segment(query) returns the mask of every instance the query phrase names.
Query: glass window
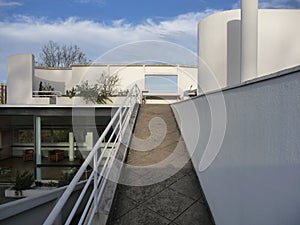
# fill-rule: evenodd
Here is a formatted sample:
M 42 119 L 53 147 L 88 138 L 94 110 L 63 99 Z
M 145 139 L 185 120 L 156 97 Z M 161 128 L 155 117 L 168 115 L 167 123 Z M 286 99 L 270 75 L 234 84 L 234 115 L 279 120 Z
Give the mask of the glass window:
M 34 134 L 33 129 L 15 129 L 14 132 L 14 143 L 33 143 L 34 141 Z
M 52 143 L 65 142 L 69 142 L 69 133 L 72 129 L 52 129 L 48 128 L 50 129 L 42 129 L 41 132 L 41 139 L 42 143 Z M 33 143 L 34 141 L 34 133 L 33 129 L 14 129 L 14 143 Z
M 150 92 L 155 93 L 177 93 L 178 91 L 178 80 L 177 75 L 153 75 L 147 74 L 149 75 L 145 75 L 145 89 Z

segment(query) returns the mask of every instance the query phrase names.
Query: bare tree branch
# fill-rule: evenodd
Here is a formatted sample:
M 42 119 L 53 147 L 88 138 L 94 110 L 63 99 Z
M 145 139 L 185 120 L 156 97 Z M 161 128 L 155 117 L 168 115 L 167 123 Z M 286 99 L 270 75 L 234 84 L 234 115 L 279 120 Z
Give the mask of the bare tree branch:
M 69 46 L 65 45 L 61 46 L 57 43 L 53 41 L 50 40 L 48 43 L 43 46 L 40 54 L 39 55 L 40 60 L 39 64 L 42 66 L 51 67 L 69 67 L 73 64 L 79 63 L 81 64 L 85 64 L 87 63 L 87 59 L 85 55 L 80 49 L 77 45 L 74 45 L 70 44 Z

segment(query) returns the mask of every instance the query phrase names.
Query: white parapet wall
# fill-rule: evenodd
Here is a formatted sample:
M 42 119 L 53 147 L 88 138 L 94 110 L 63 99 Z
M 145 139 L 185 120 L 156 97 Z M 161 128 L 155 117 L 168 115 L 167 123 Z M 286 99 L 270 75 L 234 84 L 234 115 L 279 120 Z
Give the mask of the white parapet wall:
M 230 88 L 197 97 L 191 100 L 177 103 L 172 105 L 173 110 L 202 187 L 216 224 L 229 225 L 237 224 L 248 225 L 259 224 L 268 225 L 281 224 L 298 225 L 300 220 L 299 210 L 300 206 L 300 197 L 299 193 L 300 181 L 299 177 L 300 165 L 300 141 L 299 137 L 300 129 L 300 100 L 299 96 L 300 84 L 300 66 L 264 77 L 258 78 L 246 84 L 240 84 Z M 211 113 L 218 106 L 216 99 L 224 96 L 225 108 L 225 113 L 219 114 Z M 220 148 L 215 152 L 218 142 L 221 142 Z M 221 125 L 226 121 L 226 129 Z
M 183 96 L 185 91 L 191 89 L 197 89 L 198 81 L 198 66 L 170 64 L 101 64 L 79 65 L 74 65 L 70 68 L 50 68 L 34 67 L 33 55 L 28 54 L 26 55 L 17 55 L 9 57 L 8 62 L 8 104 L 46 104 L 69 105 L 75 102 L 65 97 L 66 91 L 71 89 L 82 82 L 87 81 L 91 84 L 97 82 L 102 74 L 113 75 L 117 74 L 119 78 L 119 82 L 116 88 L 121 92 L 126 93 L 126 90 L 130 90 L 133 85 L 137 84 L 141 90 L 145 90 L 146 81 L 145 77 L 148 75 L 159 76 L 177 76 L 177 89 L 176 94 Z M 49 97 L 42 97 L 38 95 L 32 98 L 33 93 L 37 94 L 41 81 L 43 85 L 49 85 L 54 88 L 55 94 L 59 96 L 52 96 L 51 102 Z M 83 101 L 77 101 L 74 104 L 87 104 Z M 118 101 L 113 101 L 113 104 L 118 104 Z
M 218 89 L 218 85 L 221 87 L 225 87 L 236 84 L 241 82 L 241 45 L 244 45 L 241 42 L 241 10 L 232 10 L 217 13 L 209 16 L 202 20 L 198 26 L 198 36 L 199 66 L 203 66 L 200 60 L 203 60 L 216 78 L 218 84 L 211 85 L 207 90 L 214 90 Z M 294 10 L 282 9 L 278 10 L 264 9 L 258 9 L 257 54 L 257 77 L 266 75 L 278 71 L 295 66 L 300 65 L 300 34 L 299 23 L 295 21 L 300 21 L 300 10 Z M 211 76 L 211 74 L 207 74 L 199 68 L 198 82 L 200 85 L 206 82 L 206 76 Z M 251 74 L 247 74 L 248 77 L 242 79 L 244 81 L 254 78 L 256 76 Z
M 7 63 L 7 104 L 32 104 L 33 76 L 34 58 L 32 54 L 20 54 L 16 55 L 8 56 Z

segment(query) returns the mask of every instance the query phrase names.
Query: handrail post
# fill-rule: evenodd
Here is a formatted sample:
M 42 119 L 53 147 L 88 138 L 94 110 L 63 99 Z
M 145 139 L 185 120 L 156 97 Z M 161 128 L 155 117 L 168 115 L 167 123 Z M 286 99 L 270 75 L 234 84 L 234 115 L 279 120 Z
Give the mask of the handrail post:
M 119 113 L 119 127 L 120 137 L 120 141 L 122 141 L 122 118 L 123 108 L 121 105 L 121 109 Z
M 97 184 L 98 176 L 98 170 L 97 166 L 98 156 L 98 149 L 95 153 L 93 160 L 94 174 L 94 188 L 93 186 L 94 192 L 94 207 L 96 213 L 97 210 L 97 190 L 98 182 Z

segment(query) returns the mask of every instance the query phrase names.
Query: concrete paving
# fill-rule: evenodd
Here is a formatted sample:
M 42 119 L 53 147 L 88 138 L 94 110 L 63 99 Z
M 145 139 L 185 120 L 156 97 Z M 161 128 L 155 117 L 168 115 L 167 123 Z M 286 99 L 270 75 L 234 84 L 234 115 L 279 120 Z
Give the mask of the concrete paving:
M 158 225 L 162 224 L 179 225 L 211 225 L 213 224 L 208 207 L 202 193 L 200 185 L 182 139 L 171 109 L 169 105 L 141 105 L 135 128 L 133 141 L 127 157 L 126 166 L 135 166 L 138 168 L 148 168 L 146 173 L 136 173 L 133 179 L 131 174 L 123 170 L 121 176 L 121 181 L 133 181 L 134 186 L 127 183 L 118 185 L 116 194 L 107 225 Z M 172 174 L 163 180 L 159 180 L 157 175 L 165 174 L 161 171 L 171 171 Z M 153 182 L 149 185 L 142 185 L 145 177 Z M 163 161 L 173 157 L 173 159 L 163 164 L 158 164 Z M 149 150 L 150 145 L 155 146 Z M 136 149 L 142 146 L 142 150 Z M 162 165 L 166 166 L 163 169 Z

